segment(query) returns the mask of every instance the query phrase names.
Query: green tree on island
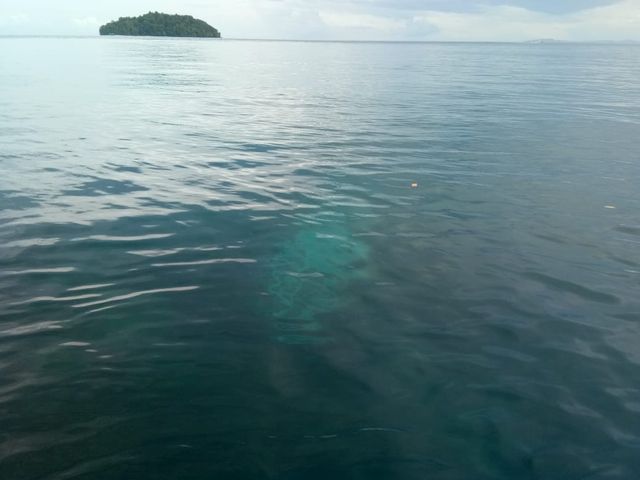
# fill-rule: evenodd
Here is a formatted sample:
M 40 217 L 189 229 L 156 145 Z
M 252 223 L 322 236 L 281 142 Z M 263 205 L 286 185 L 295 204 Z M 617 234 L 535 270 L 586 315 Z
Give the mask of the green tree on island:
M 138 17 L 123 17 L 100 27 L 100 35 L 156 36 L 194 37 L 220 38 L 220 32 L 215 28 L 203 21 L 187 15 L 172 15 L 155 12 L 150 12 L 146 14 Z

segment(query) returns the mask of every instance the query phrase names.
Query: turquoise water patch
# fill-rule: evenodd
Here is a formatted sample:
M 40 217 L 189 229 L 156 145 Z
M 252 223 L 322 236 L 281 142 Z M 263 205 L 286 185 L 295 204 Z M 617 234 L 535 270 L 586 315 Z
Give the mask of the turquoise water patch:
M 348 286 L 350 282 L 365 275 L 364 267 L 368 252 L 368 246 L 353 236 L 343 223 L 329 226 L 315 227 L 299 231 L 292 239 L 284 243 L 281 249 L 271 262 L 268 287 L 269 303 L 268 310 L 273 320 L 277 339 L 285 343 L 312 343 L 326 340 L 319 317 L 336 310 L 348 300 Z

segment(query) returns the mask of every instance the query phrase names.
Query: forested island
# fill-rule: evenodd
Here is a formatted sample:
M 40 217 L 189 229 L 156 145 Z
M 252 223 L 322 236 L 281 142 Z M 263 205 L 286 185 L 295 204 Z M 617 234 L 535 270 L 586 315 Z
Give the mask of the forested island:
M 220 32 L 215 28 L 203 21 L 187 15 L 172 15 L 155 12 L 150 12 L 144 15 L 136 17 L 122 17 L 99 28 L 100 35 L 154 36 L 192 37 L 221 38 Z

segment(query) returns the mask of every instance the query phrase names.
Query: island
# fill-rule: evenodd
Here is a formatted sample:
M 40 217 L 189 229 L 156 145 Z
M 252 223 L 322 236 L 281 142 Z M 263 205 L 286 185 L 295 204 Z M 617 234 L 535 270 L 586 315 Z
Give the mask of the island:
M 115 21 L 110 22 L 105 25 L 101 26 L 99 31 L 100 35 L 152 36 L 189 37 L 221 38 L 221 35 L 219 31 L 205 22 L 188 15 L 172 15 L 155 12 L 151 12 L 137 17 L 122 17 Z

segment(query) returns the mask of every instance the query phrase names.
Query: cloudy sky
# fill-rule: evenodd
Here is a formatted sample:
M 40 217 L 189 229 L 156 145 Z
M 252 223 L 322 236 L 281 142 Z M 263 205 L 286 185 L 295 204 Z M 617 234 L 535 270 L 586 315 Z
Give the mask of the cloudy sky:
M 517 41 L 542 38 L 583 41 L 598 40 L 640 40 L 640 0 L 181 0 L 0 0 L 0 35 L 28 34 L 53 34 L 86 35 L 96 34 L 99 25 L 117 17 L 136 15 L 152 10 L 193 15 L 207 21 L 222 31 L 226 38 L 243 38 L 391 40 Z

